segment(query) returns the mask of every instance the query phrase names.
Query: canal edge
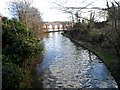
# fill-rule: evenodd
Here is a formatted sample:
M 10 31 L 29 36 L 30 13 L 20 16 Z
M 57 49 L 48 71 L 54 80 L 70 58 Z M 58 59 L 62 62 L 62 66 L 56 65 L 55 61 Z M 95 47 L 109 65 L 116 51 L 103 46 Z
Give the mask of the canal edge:
M 111 74 L 114 78 L 118 86 L 118 90 L 120 87 L 120 78 L 114 74 L 117 74 L 113 72 L 117 70 L 113 67 L 108 65 L 110 64 L 106 61 L 106 58 L 102 55 L 100 55 L 98 50 L 96 49 L 91 48 L 89 45 L 84 45 L 86 44 L 81 41 L 78 41 L 72 38 L 66 34 L 65 33 L 61 33 L 62 35 L 70 39 L 73 43 L 77 44 L 83 48 L 86 49 L 94 54 L 106 65 L 108 70 L 109 70 Z M 119 75 L 119 72 L 118 73 Z

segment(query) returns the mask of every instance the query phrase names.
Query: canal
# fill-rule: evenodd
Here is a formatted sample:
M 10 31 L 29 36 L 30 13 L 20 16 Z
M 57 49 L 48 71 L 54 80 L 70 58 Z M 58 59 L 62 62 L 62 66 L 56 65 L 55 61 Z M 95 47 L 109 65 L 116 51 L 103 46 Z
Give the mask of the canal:
M 42 41 L 44 48 L 43 56 L 43 60 L 42 63 L 38 63 L 35 68 L 35 74 L 33 83 L 32 87 L 35 88 L 76 88 L 118 88 L 118 87 L 114 79 L 111 75 L 111 74 L 106 67 L 98 57 L 92 53 L 76 44 L 70 41 L 70 39 L 64 36 L 59 32 L 54 32 L 56 33 L 50 33 L 45 37 L 44 37 Z

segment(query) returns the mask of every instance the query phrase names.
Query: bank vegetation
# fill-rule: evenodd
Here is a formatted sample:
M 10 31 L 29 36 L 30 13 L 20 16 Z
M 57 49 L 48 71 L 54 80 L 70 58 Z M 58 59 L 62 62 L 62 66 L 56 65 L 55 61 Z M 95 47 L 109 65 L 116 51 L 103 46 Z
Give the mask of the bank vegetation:
M 70 31 L 65 31 L 64 34 L 70 38 L 72 40 L 76 41 L 82 45 L 83 46 L 87 48 L 98 55 L 108 67 L 112 74 L 115 78 L 115 79 L 119 86 L 120 88 L 120 66 L 119 68 L 120 62 L 120 29 L 120 2 L 113 1 L 115 2 L 109 2 L 111 3 L 106 2 L 106 4 L 107 8 L 106 8 L 101 11 L 106 12 L 107 16 L 105 21 L 100 21 L 102 22 L 95 21 L 95 12 L 91 12 L 89 20 L 88 18 L 86 23 L 86 19 L 82 18 L 82 21 L 80 21 L 80 18 L 77 14 L 76 16 L 77 22 L 74 22 L 74 24 L 73 29 L 72 27 Z
M 5 17 L 2 17 L 2 88 L 5 89 L 18 88 L 27 88 L 31 87 L 32 77 L 32 71 L 34 68 L 36 61 L 36 59 L 37 55 L 41 53 L 42 49 L 39 38 L 40 34 L 42 31 L 41 27 L 42 25 L 42 20 L 40 12 L 35 8 L 30 5 L 32 4 L 28 1 L 25 0 L 21 1 L 14 1 L 10 2 L 10 7 L 9 9 L 13 17 L 12 19 L 9 19 Z

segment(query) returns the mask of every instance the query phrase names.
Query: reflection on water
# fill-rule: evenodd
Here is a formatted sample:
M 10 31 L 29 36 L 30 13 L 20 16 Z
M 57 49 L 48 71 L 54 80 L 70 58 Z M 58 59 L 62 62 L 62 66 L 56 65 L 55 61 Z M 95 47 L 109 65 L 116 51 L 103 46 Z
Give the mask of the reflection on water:
M 54 28 L 56 29 L 49 28 L 51 29 L 44 29 L 45 33 L 47 31 L 63 31 L 63 29 L 62 28 L 58 29 Z M 65 28 L 65 30 L 66 30 L 66 29 Z
M 47 31 L 58 31 L 58 29 L 53 29 L 51 28 Z M 59 30 L 64 30 L 60 28 Z
M 54 32 L 56 33 L 52 33 L 46 34 L 46 35 L 43 39 L 42 43 L 44 44 L 43 62 L 39 64 L 36 65 L 36 74 L 33 87 L 37 87 L 39 88 L 40 86 L 46 88 L 97 88 L 117 88 L 117 85 L 114 79 L 106 67 L 98 58 L 98 57 L 93 54 L 87 50 L 83 49 L 83 48 L 76 45 L 67 38 L 63 36 L 62 36 L 60 32 Z

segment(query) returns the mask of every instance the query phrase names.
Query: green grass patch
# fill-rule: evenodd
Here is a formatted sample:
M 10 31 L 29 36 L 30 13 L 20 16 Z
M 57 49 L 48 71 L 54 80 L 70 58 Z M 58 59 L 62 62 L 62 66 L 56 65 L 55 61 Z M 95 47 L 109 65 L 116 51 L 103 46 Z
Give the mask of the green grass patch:
M 112 62 L 114 59 L 114 57 L 107 54 L 101 51 L 94 49 L 93 48 L 93 53 L 94 51 L 97 55 L 98 56 L 105 62 Z

